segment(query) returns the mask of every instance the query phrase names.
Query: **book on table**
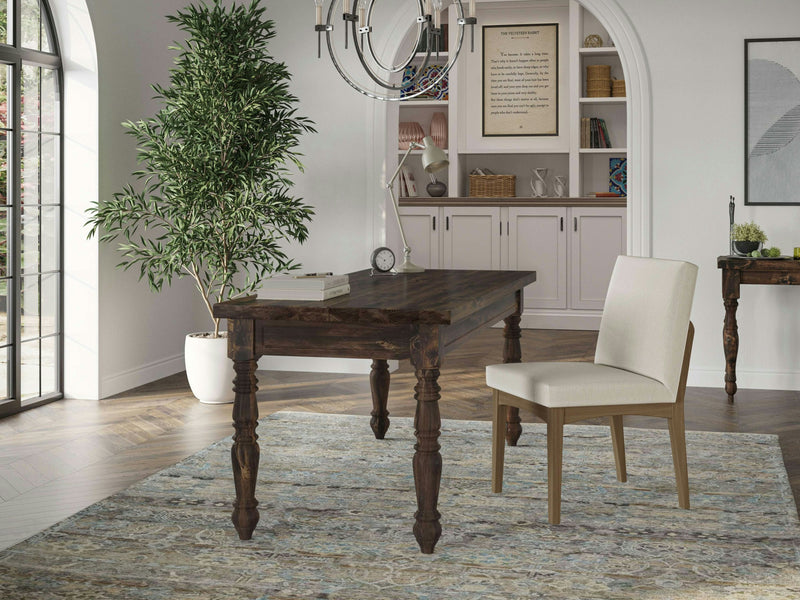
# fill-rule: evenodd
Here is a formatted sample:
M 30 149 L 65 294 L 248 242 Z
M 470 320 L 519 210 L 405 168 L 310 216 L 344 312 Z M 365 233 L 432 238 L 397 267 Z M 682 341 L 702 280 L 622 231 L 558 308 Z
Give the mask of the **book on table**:
M 350 286 L 348 283 L 341 285 L 325 289 L 297 288 L 262 288 L 259 292 L 257 297 L 260 299 L 281 300 L 318 301 L 326 300 L 350 293 Z
M 330 273 L 308 273 L 306 274 L 279 274 L 267 279 L 262 282 L 262 289 L 267 290 L 273 289 L 296 290 L 325 290 L 341 286 L 349 283 L 349 276 L 346 274 L 335 275 Z

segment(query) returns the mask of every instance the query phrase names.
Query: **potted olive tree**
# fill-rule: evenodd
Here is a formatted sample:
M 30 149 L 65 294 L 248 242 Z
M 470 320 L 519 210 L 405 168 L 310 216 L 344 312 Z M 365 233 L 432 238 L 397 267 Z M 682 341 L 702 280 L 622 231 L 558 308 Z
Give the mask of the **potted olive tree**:
M 152 86 L 163 106 L 152 119 L 122 123 L 136 140 L 140 170 L 133 173 L 137 185 L 127 185 L 111 199 L 94 204 L 89 210 L 90 237 L 99 232 L 101 242 L 115 242 L 123 258 L 118 267 L 138 269 L 140 279 L 146 279 L 152 291 L 159 292 L 175 278 L 191 277 L 213 321 L 213 332 L 189 334 L 186 339 L 186 367 L 193 394 L 206 403 L 232 401 L 233 369 L 227 355 L 225 334 L 211 312 L 214 303 L 252 293 L 266 275 L 299 267 L 281 248 L 286 240 L 306 241 L 312 209 L 290 193 L 292 167 L 303 170 L 296 149 L 300 135 L 314 130 L 311 121 L 296 114 L 297 99 L 288 90 L 290 74 L 285 64 L 272 59 L 267 44 L 274 35 L 274 22 L 265 19 L 258 0 L 227 8 L 217 0 L 210 4 L 191 5 L 168 19 L 186 33 L 186 40 L 170 48 L 178 52 L 168 87 Z M 222 372 L 212 376 L 204 359 Z

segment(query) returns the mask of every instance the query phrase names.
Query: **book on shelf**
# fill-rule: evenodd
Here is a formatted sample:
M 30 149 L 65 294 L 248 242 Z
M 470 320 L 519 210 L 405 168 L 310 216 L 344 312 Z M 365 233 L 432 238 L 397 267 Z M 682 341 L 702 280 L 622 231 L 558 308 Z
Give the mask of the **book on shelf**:
M 623 197 L 623 195 L 619 193 L 609 192 L 596 192 L 589 195 L 599 198 L 619 198 Z
M 257 297 L 261 299 L 278 300 L 320 301 L 327 300 L 350 293 L 350 284 L 346 284 L 326 289 L 309 289 L 287 288 L 262 288 L 259 292 Z
M 601 118 L 591 117 L 583 117 L 581 120 L 581 147 L 593 149 L 602 148 L 611 148 L 612 145 L 609 133 L 605 120 Z
M 406 188 L 406 192 L 404 195 L 407 197 L 417 197 L 418 195 L 414 176 L 412 171 L 407 167 L 403 166 L 401 170 L 402 177 L 405 183 Z
M 589 117 L 581 117 L 581 148 L 591 148 L 592 146 L 589 121 Z
M 282 289 L 305 290 L 326 290 L 332 288 L 341 286 L 349 283 L 349 276 L 346 274 L 335 275 L 331 273 L 307 273 L 305 274 L 279 274 L 267 279 L 262 282 L 262 289 Z

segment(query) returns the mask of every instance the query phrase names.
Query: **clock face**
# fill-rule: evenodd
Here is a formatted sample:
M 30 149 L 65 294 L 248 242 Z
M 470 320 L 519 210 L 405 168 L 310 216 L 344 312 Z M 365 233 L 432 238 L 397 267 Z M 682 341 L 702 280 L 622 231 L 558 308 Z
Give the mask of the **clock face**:
M 371 266 L 376 270 L 380 272 L 388 272 L 394 267 L 395 261 L 395 256 L 391 249 L 384 247 L 380 247 L 373 251 L 371 258 Z

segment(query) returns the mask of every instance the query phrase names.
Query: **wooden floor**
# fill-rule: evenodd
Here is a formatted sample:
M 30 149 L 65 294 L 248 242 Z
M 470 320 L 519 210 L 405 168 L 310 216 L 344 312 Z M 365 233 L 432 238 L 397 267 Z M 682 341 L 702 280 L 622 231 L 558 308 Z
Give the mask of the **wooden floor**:
M 183 373 L 102 401 L 63 400 L 0 420 L 0 548 L 7 547 L 99 500 L 231 434 L 231 405 L 202 405 L 192 398 Z M 729 405 L 721 388 L 688 388 L 686 398 L 686 422 L 689 429 L 714 431 L 778 433 L 796 502 L 800 505 L 800 392 L 740 390 L 735 405 Z M 259 372 L 259 408 L 262 416 L 283 409 L 367 415 L 371 409 L 368 377 L 359 375 Z M 439 382 L 442 388 L 441 418 L 490 420 L 490 393 L 485 386 L 483 365 L 502 361 L 502 331 L 487 328 L 446 358 Z M 595 332 L 524 330 L 522 340 L 523 360 L 592 360 L 596 338 Z M 413 386 L 416 378 L 406 363 L 393 375 L 388 405 L 392 416 L 414 416 Z M 665 423 L 656 419 L 626 418 L 626 425 L 664 428 Z M 524 421 L 534 419 L 523 414 Z

